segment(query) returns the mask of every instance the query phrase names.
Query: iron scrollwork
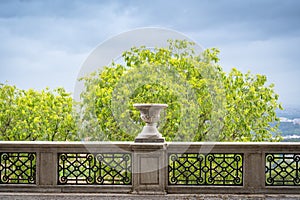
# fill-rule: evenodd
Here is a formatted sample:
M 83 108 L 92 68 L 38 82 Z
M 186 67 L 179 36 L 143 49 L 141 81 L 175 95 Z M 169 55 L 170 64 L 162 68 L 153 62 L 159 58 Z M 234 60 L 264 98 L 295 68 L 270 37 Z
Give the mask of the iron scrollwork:
M 1 152 L 0 155 L 0 184 L 35 184 L 36 182 L 36 153 L 20 152 Z
M 172 185 L 235 185 L 239 186 L 243 184 L 243 154 L 237 154 L 229 153 L 231 154 L 221 153 L 200 154 L 196 153 L 187 153 L 179 154 L 173 153 L 169 155 L 169 164 L 168 169 L 169 173 L 169 184 Z
M 300 154 L 282 153 L 269 153 L 265 155 L 266 161 L 266 171 L 265 169 L 266 177 L 266 186 L 300 186 Z
M 87 153 L 58 153 L 58 184 L 93 185 L 131 185 L 131 154 L 127 153 L 101 153 L 97 154 Z

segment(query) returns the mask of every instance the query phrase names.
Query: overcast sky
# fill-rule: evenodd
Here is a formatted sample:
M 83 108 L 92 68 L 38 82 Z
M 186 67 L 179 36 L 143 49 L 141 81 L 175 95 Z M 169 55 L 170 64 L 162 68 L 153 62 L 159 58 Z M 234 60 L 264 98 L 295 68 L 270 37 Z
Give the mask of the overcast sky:
M 299 63 L 300 53 L 300 1 L 296 0 L 200 0 L 190 1 L 186 0 L 158 1 L 128 1 L 124 0 L 116 1 L 37 0 L 33 1 L 1 0 L 0 5 L 0 82 L 11 84 L 23 89 L 33 88 L 41 89 L 47 86 L 51 88 L 62 86 L 66 88 L 69 92 L 73 92 L 76 79 L 82 64 L 92 50 L 98 45 L 107 39 L 122 32 L 141 27 L 156 27 L 169 28 L 181 32 L 192 39 L 205 48 L 216 47 L 221 50 L 221 64 L 226 72 L 235 67 L 245 72 L 249 71 L 267 75 L 269 82 L 275 84 L 275 88 L 283 104 L 293 104 L 300 105 L 300 67 Z

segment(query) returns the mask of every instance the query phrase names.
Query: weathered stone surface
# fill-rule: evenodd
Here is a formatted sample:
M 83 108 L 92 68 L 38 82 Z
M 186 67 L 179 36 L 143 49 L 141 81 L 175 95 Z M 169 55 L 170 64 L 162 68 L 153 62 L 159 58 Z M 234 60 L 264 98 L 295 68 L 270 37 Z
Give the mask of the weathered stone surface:
M 0 199 L 3 200 L 55 200 L 100 200 L 98 199 L 105 200 L 150 200 L 154 199 L 163 200 L 300 200 L 300 195 L 249 195 L 219 194 L 187 195 L 179 195 L 181 194 L 173 195 L 142 195 L 120 194 L 82 194 L 78 193 L 70 194 L 67 193 L 63 194 L 49 193 L 51 194 L 39 193 L 0 193 Z
M 39 198 L 54 199 L 66 196 L 76 200 L 77 196 L 82 196 L 88 199 L 88 195 L 92 194 L 91 199 L 97 194 L 95 198 L 106 197 L 105 195 L 110 193 L 119 194 L 124 194 L 120 198 L 124 199 L 137 198 L 150 199 L 156 195 L 163 195 L 158 197 L 162 199 L 172 199 L 176 198 L 187 199 L 219 199 L 252 199 L 300 199 L 300 186 L 296 184 L 295 185 L 273 186 L 266 185 L 265 164 L 265 154 L 269 152 L 284 153 L 299 155 L 300 149 L 299 143 L 202 143 L 145 143 L 123 142 L 91 142 L 87 143 L 77 142 L 0 142 L 0 153 L 11 152 L 32 152 L 36 153 L 36 183 L 32 184 L 13 184 L 1 182 L 0 187 L 0 199 L 24 199 Z M 173 185 L 168 183 L 169 177 L 168 169 L 169 155 L 175 153 L 199 153 L 203 154 L 210 153 L 223 153 L 221 152 L 243 154 L 243 185 L 224 186 L 220 185 Z M 132 157 L 132 183 L 128 185 L 91 185 L 87 184 L 83 185 L 74 185 L 70 184 L 62 185 L 58 184 L 58 154 L 63 152 L 72 153 L 97 153 L 101 152 L 110 153 L 130 153 Z M 132 196 L 131 193 L 143 195 L 148 194 L 153 196 Z M 4 163 L 0 168 L 4 171 Z M 252 195 L 236 195 L 238 194 L 253 194 Z

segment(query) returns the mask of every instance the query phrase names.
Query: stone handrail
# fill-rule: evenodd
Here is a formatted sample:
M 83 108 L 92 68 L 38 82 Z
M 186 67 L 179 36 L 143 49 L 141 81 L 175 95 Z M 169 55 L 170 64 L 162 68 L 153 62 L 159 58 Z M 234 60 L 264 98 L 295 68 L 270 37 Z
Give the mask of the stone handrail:
M 146 194 L 201 194 L 205 193 L 236 194 L 300 194 L 300 143 L 191 143 L 145 143 L 123 142 L 91 142 L 87 143 L 79 142 L 0 142 L 0 192 L 32 192 L 55 193 L 123 193 Z

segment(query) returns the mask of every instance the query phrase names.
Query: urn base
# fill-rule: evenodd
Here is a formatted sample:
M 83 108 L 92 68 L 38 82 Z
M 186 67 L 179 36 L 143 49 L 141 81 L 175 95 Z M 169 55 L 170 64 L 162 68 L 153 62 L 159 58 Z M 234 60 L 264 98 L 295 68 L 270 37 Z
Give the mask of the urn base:
M 164 143 L 165 141 L 166 140 L 162 137 L 163 138 L 135 138 L 135 141 L 133 142 L 138 143 Z
M 142 132 L 135 138 L 135 142 L 139 142 L 143 143 L 150 142 L 148 143 L 156 142 L 158 143 L 165 142 L 165 140 L 162 136 L 158 131 L 156 127 L 156 124 L 151 124 L 153 125 L 148 125 L 144 126 Z

